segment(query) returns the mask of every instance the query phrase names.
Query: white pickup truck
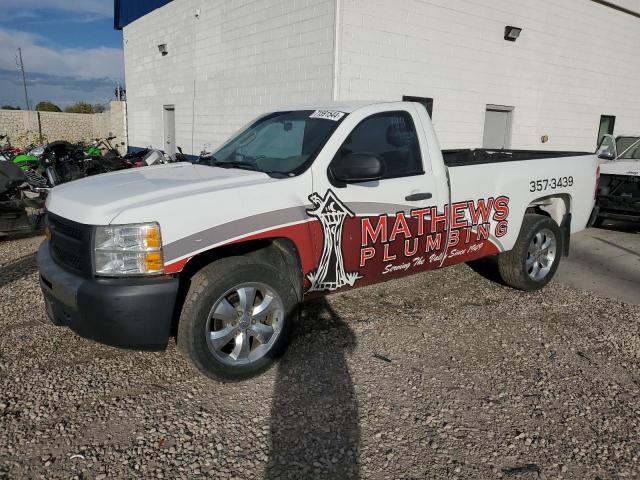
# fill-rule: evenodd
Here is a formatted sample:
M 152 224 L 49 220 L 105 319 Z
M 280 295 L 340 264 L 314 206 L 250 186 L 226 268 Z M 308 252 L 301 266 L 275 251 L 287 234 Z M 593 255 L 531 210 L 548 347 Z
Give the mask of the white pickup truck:
M 599 161 L 593 153 L 463 150 L 442 152 L 426 109 L 418 103 L 401 102 L 330 106 L 272 112 L 260 117 L 213 153 L 210 166 L 182 163 L 137 169 L 97 176 L 54 188 L 48 198 L 46 239 L 38 252 L 38 263 L 48 316 L 55 325 L 66 325 L 82 336 L 115 346 L 140 349 L 164 349 L 175 334 L 179 348 L 205 374 L 213 378 L 243 378 L 261 372 L 283 351 L 300 302 L 309 297 L 356 287 L 496 255 L 504 283 L 522 290 L 538 290 L 551 280 L 563 255 L 568 254 L 570 235 L 585 228 L 593 207 Z
M 597 197 L 597 201 L 592 218 L 592 223 L 599 227 L 606 219 L 640 222 L 640 135 L 621 135 L 617 137 L 610 135 L 605 135 L 599 147 L 597 152 L 601 162 L 601 177 L 600 186 Z

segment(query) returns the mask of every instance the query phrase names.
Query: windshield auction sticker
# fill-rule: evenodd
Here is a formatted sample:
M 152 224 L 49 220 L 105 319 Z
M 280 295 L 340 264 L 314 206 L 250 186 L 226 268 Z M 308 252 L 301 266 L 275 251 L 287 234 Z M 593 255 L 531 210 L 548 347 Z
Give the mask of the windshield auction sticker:
M 308 118 L 313 118 L 330 120 L 336 122 L 340 120 L 345 116 L 345 112 L 326 110 L 317 110 Z

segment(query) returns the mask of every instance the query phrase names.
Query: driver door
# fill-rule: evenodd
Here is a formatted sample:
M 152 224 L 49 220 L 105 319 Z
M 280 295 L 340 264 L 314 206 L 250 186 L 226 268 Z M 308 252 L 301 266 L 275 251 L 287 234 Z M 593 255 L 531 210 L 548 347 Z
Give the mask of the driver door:
M 439 266 L 440 262 L 429 258 L 441 254 L 446 239 L 440 238 L 440 245 L 427 253 L 424 244 L 418 237 L 424 233 L 419 223 L 431 206 L 442 212 L 444 198 L 438 193 L 442 188 L 437 182 L 433 174 L 420 114 L 414 105 L 405 103 L 372 106 L 357 110 L 344 120 L 312 167 L 314 191 L 310 198 L 312 206 L 308 213 L 319 221 L 313 224 L 314 245 L 319 259 L 319 269 L 310 275 L 311 291 L 329 291 L 382 281 Z M 375 154 L 382 159 L 386 172 L 381 180 L 344 184 L 333 181 L 329 166 L 337 158 L 359 153 Z

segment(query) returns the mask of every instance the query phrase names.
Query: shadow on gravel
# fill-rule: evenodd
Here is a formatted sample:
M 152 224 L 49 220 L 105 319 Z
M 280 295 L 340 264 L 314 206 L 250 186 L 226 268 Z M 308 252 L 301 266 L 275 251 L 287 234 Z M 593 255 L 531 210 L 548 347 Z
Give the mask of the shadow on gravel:
M 43 235 L 44 226 L 36 229 L 18 233 L 9 233 L 11 234 L 0 233 L 0 242 L 7 241 L 11 241 L 20 240 L 37 237 Z
M 346 355 L 353 350 L 356 344 L 355 335 L 325 300 L 321 299 L 304 304 L 301 314 L 300 327 L 289 354 L 279 363 L 271 412 L 270 431 L 270 456 L 264 479 L 354 479 L 359 478 L 358 451 L 360 439 L 357 402 L 352 380 L 347 366 Z
M 37 270 L 36 257 L 36 253 L 24 256 L 4 264 L 0 265 L 0 288 L 13 282 L 28 276 L 36 272 Z
M 466 263 L 472 270 L 486 279 L 504 286 L 505 284 L 500 275 L 498 267 L 497 257 L 488 257 Z

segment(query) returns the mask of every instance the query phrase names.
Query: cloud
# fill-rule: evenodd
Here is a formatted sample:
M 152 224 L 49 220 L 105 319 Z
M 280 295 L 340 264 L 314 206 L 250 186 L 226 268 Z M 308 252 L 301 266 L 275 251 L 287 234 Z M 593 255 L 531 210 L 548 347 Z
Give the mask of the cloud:
M 28 90 L 32 107 L 42 100 L 48 100 L 61 106 L 81 100 L 93 103 L 106 103 L 113 98 L 116 82 L 111 78 L 97 78 L 93 79 L 67 76 L 60 76 L 37 73 L 29 73 L 27 80 Z M 0 104 L 19 105 L 25 109 L 24 94 L 21 74 L 16 70 L 10 70 L 0 69 Z
M 21 47 L 26 71 L 30 97 L 33 104 L 40 100 L 50 100 L 61 105 L 79 100 L 94 102 L 104 102 L 111 98 L 117 82 L 124 83 L 124 61 L 122 49 L 105 47 L 87 48 L 64 48 L 58 49 L 43 45 L 46 40 L 37 34 L 9 30 L 0 28 L 0 103 L 24 105 L 24 96 L 22 88 L 22 79 L 16 62 L 17 48 Z
M 0 29 L 0 69 L 12 70 L 16 68 L 16 57 L 17 49 L 21 47 L 26 70 L 30 72 L 61 76 L 69 76 L 83 78 L 109 78 L 121 81 L 124 77 L 124 69 L 123 50 L 116 48 L 103 47 L 91 48 L 76 48 L 56 49 L 40 45 L 43 39 L 36 34 Z
M 113 16 L 113 0 L 57 0 L 53 1 L 49 0 L 2 0 L 0 3 L 0 17 L 19 18 L 26 15 L 29 16 L 29 12 L 35 10 L 48 9 L 52 9 L 69 12 L 76 14 L 88 14 L 102 18 L 108 18 Z
M 40 87 L 44 86 L 57 87 L 73 91 L 91 92 L 98 88 L 115 88 L 114 80 L 107 77 L 91 79 L 76 77 L 51 75 L 38 73 L 33 73 L 28 75 L 28 87 Z M 21 74 L 15 70 L 8 70 L 0 69 L 0 80 L 19 87 L 23 86 Z

